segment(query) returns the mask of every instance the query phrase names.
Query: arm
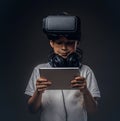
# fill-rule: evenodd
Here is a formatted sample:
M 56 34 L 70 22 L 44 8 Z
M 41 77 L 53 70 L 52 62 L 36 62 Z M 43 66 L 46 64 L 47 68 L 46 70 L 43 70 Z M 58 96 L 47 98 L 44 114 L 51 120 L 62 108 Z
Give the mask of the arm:
M 30 111 L 30 112 L 34 113 L 38 111 L 41 105 L 42 94 L 47 88 L 47 87 L 51 85 L 51 82 L 44 78 L 39 78 L 36 82 L 36 89 L 33 95 L 34 96 L 31 96 L 28 100 L 28 107 Z
M 92 97 L 92 96 L 87 87 L 86 81 L 85 78 L 78 76 L 79 77 L 75 77 L 75 79 L 71 81 L 72 87 L 75 88 L 76 87 L 80 89 L 80 90 L 83 94 L 85 107 L 87 111 L 87 112 L 92 113 L 96 112 L 97 110 L 97 105 L 96 98 Z
M 87 112 L 91 113 L 95 113 L 97 110 L 97 102 L 96 98 L 98 97 L 92 97 L 91 93 L 88 91 L 88 90 L 87 88 L 85 93 L 83 93 L 85 105 Z
M 31 96 L 28 100 L 28 108 L 31 113 L 33 113 L 37 112 L 41 105 L 42 93 L 43 92 L 39 92 L 36 90 L 33 95 L 34 96 Z

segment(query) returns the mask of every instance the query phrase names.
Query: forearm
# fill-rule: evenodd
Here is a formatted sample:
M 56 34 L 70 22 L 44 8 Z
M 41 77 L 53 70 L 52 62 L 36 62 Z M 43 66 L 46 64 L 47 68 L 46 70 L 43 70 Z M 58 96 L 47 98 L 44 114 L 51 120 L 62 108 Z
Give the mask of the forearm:
M 33 96 L 29 98 L 28 103 L 28 107 L 30 111 L 30 112 L 34 113 L 37 112 L 41 105 L 42 93 L 43 92 L 39 92 L 36 90 L 33 95 Z
M 97 104 L 95 100 L 92 96 L 90 92 L 89 93 L 88 89 L 84 92 L 86 93 L 83 93 L 84 100 L 86 111 L 87 109 L 87 112 L 91 113 L 95 113 L 97 110 Z
M 84 77 L 78 76 L 76 77 L 75 78 L 75 79 L 71 81 L 71 84 L 73 88 L 75 87 L 76 89 L 76 87 L 80 89 L 80 92 L 84 93 L 83 94 L 85 107 L 87 111 L 88 112 L 92 113 L 97 111 L 97 104 L 95 98 L 94 100 L 94 96 L 93 98 L 87 87 L 86 79 Z

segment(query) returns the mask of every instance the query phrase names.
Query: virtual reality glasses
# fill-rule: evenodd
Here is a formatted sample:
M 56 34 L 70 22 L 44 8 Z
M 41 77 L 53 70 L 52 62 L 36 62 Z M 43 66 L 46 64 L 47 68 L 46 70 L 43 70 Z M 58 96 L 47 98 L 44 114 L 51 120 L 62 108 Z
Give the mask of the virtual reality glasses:
M 79 41 L 81 36 L 80 25 L 80 21 L 79 17 L 75 16 L 69 16 L 61 15 L 57 15 L 55 16 L 49 16 L 43 19 L 43 31 L 47 36 L 49 40 L 56 40 L 60 38 L 62 36 L 66 37 L 68 39 L 73 40 L 77 40 Z

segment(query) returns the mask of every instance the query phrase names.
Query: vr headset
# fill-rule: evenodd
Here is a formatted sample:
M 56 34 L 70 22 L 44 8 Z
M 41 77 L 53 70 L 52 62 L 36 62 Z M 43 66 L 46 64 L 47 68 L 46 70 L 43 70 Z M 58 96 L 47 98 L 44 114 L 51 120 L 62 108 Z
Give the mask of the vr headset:
M 72 40 L 76 40 L 80 41 L 81 33 L 80 29 L 81 27 L 80 18 L 76 16 L 72 16 L 58 15 L 55 16 L 54 14 L 53 16 L 49 16 L 43 19 L 43 31 L 47 36 L 49 40 L 56 40 L 60 38 L 62 36 L 66 37 L 68 39 Z

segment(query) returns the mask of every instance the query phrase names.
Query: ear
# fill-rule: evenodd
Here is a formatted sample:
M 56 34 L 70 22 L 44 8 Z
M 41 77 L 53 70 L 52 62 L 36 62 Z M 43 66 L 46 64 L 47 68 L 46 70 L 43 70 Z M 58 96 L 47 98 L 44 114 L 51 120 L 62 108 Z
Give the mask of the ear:
M 51 39 L 50 42 L 50 46 L 53 48 L 54 43 Z
M 77 42 L 77 47 L 81 46 L 80 45 L 80 42 L 78 40 Z

